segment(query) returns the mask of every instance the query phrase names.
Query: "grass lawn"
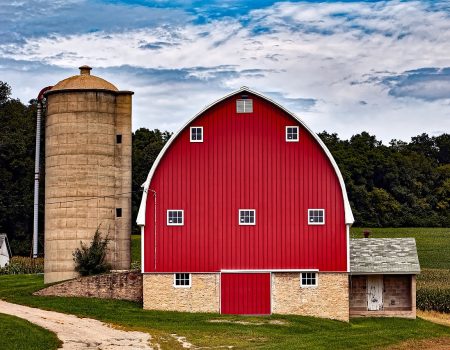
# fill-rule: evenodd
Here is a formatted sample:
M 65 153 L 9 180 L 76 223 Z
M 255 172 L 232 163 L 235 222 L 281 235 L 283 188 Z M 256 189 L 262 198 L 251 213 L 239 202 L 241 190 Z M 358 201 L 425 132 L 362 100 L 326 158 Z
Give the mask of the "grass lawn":
M 422 269 L 450 269 L 450 228 L 370 228 L 372 238 L 379 238 L 384 237 L 393 238 L 410 237 L 415 238 L 419 257 L 420 264 Z M 351 228 L 351 238 L 363 238 L 363 228 Z
M 355 319 L 348 323 L 307 317 L 274 315 L 266 317 L 223 316 L 216 314 L 198 314 L 142 310 L 141 305 L 131 302 L 82 298 L 36 297 L 31 295 L 33 291 L 43 288 L 43 275 L 12 275 L 10 276 L 0 276 L 0 298 L 16 303 L 93 318 L 112 323 L 125 328 L 149 332 L 164 349 L 182 348 L 171 335 L 175 333 L 197 346 L 233 346 L 239 349 L 329 349 L 331 343 L 334 350 L 341 349 L 367 349 L 380 348 L 409 339 L 420 339 L 438 337 L 450 337 L 450 328 L 425 321 L 420 319 L 410 320 L 390 318 L 382 319 Z M 236 321 L 250 322 L 249 324 L 233 323 Z M 210 322 L 216 319 L 223 322 Z
M 50 350 L 57 349 L 61 343 L 54 333 L 33 324 L 23 319 L 8 315 L 2 314 L 0 312 L 0 348 L 6 350 Z
M 21 304 L 93 318 L 112 323 L 127 329 L 146 331 L 165 349 L 182 349 L 181 345 L 171 334 L 186 337 L 188 341 L 196 346 L 213 348 L 231 346 L 240 349 L 375 349 L 381 349 L 405 341 L 444 337 L 450 337 L 450 328 L 428 322 L 422 319 L 412 320 L 389 318 L 368 318 L 354 319 L 349 323 L 299 316 L 274 315 L 266 317 L 227 316 L 215 314 L 198 314 L 142 310 L 141 305 L 132 302 L 83 298 L 32 297 L 34 291 L 43 288 L 43 275 L 16 275 L 14 276 L 0 276 L 0 298 Z M 371 229 L 373 237 L 416 237 L 422 267 L 427 267 L 427 282 L 440 284 L 442 273 L 450 280 L 450 272 L 439 268 L 450 268 L 450 263 L 444 252 L 450 248 L 450 229 L 428 229 L 414 228 L 412 229 Z M 132 262 L 140 261 L 140 235 L 132 235 Z M 361 237 L 362 229 L 356 228 L 352 230 L 352 237 Z

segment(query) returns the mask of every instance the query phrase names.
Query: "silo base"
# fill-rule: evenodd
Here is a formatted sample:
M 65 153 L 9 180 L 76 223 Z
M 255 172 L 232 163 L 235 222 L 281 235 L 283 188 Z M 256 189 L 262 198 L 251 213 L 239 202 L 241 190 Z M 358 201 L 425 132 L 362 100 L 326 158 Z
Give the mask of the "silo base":
M 44 283 L 46 284 L 51 283 L 58 282 L 71 279 L 78 277 L 78 273 L 77 273 L 73 271 L 60 271 L 56 272 L 45 272 L 44 275 Z

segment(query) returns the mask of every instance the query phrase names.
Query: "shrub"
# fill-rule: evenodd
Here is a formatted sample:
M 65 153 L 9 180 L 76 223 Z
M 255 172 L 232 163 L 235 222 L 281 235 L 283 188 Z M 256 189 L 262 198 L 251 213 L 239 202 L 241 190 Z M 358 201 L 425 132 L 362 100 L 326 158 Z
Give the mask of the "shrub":
M 38 258 L 34 259 L 29 257 L 15 256 L 10 259 L 9 264 L 2 268 L 0 268 L 0 275 L 21 274 L 29 274 L 44 273 L 44 258 Z
M 450 313 L 450 289 L 418 289 L 416 297 L 417 307 L 418 309 L 426 311 L 435 311 L 445 313 Z
M 109 241 L 108 235 L 102 240 L 100 231 L 98 227 L 95 233 L 92 241 L 90 246 L 85 245 L 84 243 L 80 242 L 82 248 L 77 248 L 73 254 L 73 258 L 75 262 L 75 270 L 83 276 L 93 275 L 103 273 L 108 271 L 112 268 L 106 261 L 107 246 L 110 240 Z

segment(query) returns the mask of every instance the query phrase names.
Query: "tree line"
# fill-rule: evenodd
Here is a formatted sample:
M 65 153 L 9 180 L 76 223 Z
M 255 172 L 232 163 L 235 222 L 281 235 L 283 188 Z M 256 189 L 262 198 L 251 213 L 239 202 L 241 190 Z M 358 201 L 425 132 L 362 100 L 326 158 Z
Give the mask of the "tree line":
M 353 136 L 348 140 L 341 140 L 337 134 L 330 134 L 325 131 L 318 135 L 331 151 L 343 175 L 355 219 L 355 226 L 372 227 L 450 227 L 450 135 L 445 133 L 439 136 L 432 136 L 422 134 L 412 138 L 410 142 L 393 140 L 386 146 L 374 136 L 364 132 Z M 31 247 L 33 212 L 33 192 L 36 118 L 36 100 L 31 100 L 27 105 L 11 97 L 11 89 L 8 84 L 0 81 L 0 233 L 7 233 L 14 253 L 21 255 L 29 255 Z M 161 150 L 172 134 L 168 131 L 152 130 L 142 128 L 133 132 L 132 159 L 132 185 L 133 233 L 140 233 L 134 222 L 138 213 L 142 192 L 141 185 L 145 180 L 152 165 Z M 40 232 L 43 232 L 44 200 L 44 178 L 42 174 L 40 197 Z M 41 163 L 43 175 L 45 157 L 42 153 Z M 42 233 L 39 250 L 43 251 Z

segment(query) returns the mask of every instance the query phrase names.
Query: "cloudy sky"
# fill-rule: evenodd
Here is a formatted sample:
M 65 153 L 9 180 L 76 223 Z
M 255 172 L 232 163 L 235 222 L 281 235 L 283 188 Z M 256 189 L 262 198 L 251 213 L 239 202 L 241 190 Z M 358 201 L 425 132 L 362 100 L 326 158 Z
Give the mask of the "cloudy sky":
M 299 116 L 317 132 L 324 130 L 337 133 L 344 139 L 364 130 L 376 135 L 386 143 L 393 138 L 409 141 L 410 137 L 424 132 L 435 135 L 450 131 L 450 1 L 316 1 L 158 0 L 1 0 L 0 13 L 0 80 L 8 82 L 13 88 L 13 95 L 25 102 L 35 97 L 41 88 L 78 73 L 77 67 L 86 64 L 94 67 L 92 74 L 105 78 L 124 90 L 134 90 L 133 129 L 144 127 L 175 131 L 207 104 L 244 85 L 269 96 Z

